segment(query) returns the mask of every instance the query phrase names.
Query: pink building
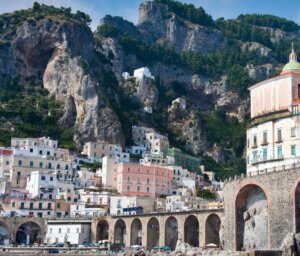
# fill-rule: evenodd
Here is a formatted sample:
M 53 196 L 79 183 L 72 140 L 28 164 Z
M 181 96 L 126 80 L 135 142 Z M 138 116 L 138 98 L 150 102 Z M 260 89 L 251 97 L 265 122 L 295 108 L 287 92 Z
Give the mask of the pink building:
M 172 191 L 173 170 L 167 169 L 160 166 L 150 165 L 142 165 L 134 163 L 119 163 L 117 169 L 116 177 L 117 183 L 117 191 L 123 195 L 132 196 L 139 196 L 158 197 L 161 195 L 171 195 Z

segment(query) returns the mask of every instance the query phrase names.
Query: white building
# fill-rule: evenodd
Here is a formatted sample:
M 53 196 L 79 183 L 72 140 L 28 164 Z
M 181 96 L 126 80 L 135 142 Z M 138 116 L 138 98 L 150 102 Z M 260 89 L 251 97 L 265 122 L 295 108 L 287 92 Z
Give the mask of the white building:
M 126 147 L 125 151 L 131 155 L 143 155 L 146 151 L 146 147 L 142 146 L 129 146 L 131 147 Z
M 145 67 L 144 67 L 134 70 L 133 78 L 134 77 L 138 79 L 141 79 L 145 77 L 154 80 L 154 75 L 153 77 L 149 69 L 150 68 Z
M 99 172 L 100 177 L 101 175 L 102 181 L 102 186 L 106 188 L 117 189 L 117 182 L 116 178 L 117 168 L 119 162 L 117 158 L 104 157 L 103 159 L 102 168 Z
M 95 187 L 96 185 L 95 177 L 95 173 L 87 170 L 88 169 L 83 168 L 82 167 L 80 171 L 79 169 L 76 173 L 75 182 L 75 186 L 79 188 L 84 188 Z
M 43 171 L 32 171 L 28 177 L 27 180 L 27 184 L 26 188 L 31 198 L 36 198 L 48 200 L 52 200 L 56 199 L 57 193 L 57 176 L 55 172 Z
M 124 208 L 137 207 L 143 207 L 144 214 L 145 213 L 149 213 L 154 211 L 156 204 L 156 199 L 154 198 L 149 197 L 133 196 L 111 196 L 110 201 L 110 214 L 113 215 L 120 215 L 124 214 L 123 210 Z
M 93 206 L 89 206 L 87 205 L 83 202 L 78 202 L 80 203 L 72 204 L 71 203 L 70 209 L 70 213 L 71 217 L 82 217 L 91 218 L 99 216 L 104 216 L 105 212 L 106 214 L 106 209 L 99 207 Z
M 46 243 L 49 245 L 56 243 L 63 243 L 68 242 L 71 244 L 76 244 L 91 243 L 91 220 L 47 220 L 47 224 Z
M 78 192 L 80 199 L 81 202 L 83 202 L 87 205 L 95 205 L 103 207 L 107 207 L 109 205 L 110 201 L 110 193 L 106 192 L 107 191 L 102 192 L 91 189 L 79 189 Z
M 289 62 L 285 65 L 280 75 L 276 77 L 263 81 L 250 87 L 251 105 L 251 121 L 247 133 L 247 172 L 253 174 L 267 169 L 282 168 L 286 166 L 299 163 L 300 157 L 300 131 L 299 118 L 300 96 L 300 63 L 297 62 L 297 56 L 293 48 L 289 58 Z

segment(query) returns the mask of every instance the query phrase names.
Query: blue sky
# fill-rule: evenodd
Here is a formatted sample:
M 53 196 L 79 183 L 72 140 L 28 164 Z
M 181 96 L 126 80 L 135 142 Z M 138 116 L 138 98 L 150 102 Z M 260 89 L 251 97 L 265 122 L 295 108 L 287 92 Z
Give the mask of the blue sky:
M 191 3 L 198 7 L 201 6 L 215 19 L 220 17 L 229 18 L 234 18 L 243 13 L 250 13 L 271 14 L 287 18 L 300 24 L 300 0 L 291 0 L 288 2 L 281 0 L 182 0 L 180 2 Z M 89 14 L 93 20 L 91 26 L 94 30 L 99 23 L 100 18 L 107 14 L 110 14 L 114 16 L 121 16 L 137 24 L 138 16 L 138 6 L 144 0 L 37 0 L 37 2 L 53 5 L 58 7 L 63 6 L 68 7 L 72 7 L 72 11 L 80 10 Z M 0 0 L 0 13 L 10 12 L 19 9 L 27 8 L 32 6 L 34 0 Z

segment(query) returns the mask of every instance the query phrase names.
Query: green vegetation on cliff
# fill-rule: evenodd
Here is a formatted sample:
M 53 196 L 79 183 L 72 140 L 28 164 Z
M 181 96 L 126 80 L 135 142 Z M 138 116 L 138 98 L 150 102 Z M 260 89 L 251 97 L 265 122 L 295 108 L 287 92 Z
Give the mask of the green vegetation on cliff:
M 249 14 L 248 14 L 244 15 L 239 15 L 237 19 L 238 21 L 249 24 L 258 26 L 275 28 L 276 29 L 280 29 L 286 32 L 295 32 L 299 31 L 300 27 L 299 25 L 292 21 L 279 17 L 272 15 Z
M 54 139 L 58 139 L 61 146 L 71 149 L 75 149 L 73 142 L 73 130 L 70 128 L 59 128 L 57 124 L 62 115 L 62 109 L 61 104 L 53 98 L 48 98 L 48 91 L 40 87 L 35 87 L 28 85 L 23 86 L 18 83 L 17 79 L 12 79 L 7 84 L 0 84 L 0 118 L 1 116 L 0 125 L 0 146 L 6 146 L 10 144 L 10 137 L 34 137 L 49 136 Z

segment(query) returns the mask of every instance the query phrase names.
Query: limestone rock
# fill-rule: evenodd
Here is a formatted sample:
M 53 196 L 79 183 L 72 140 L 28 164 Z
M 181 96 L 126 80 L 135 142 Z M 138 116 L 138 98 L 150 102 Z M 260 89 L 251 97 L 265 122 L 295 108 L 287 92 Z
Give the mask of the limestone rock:
M 179 17 L 170 11 L 166 5 L 148 1 L 144 1 L 140 6 L 139 11 L 139 28 L 147 31 L 160 43 L 166 46 L 175 48 L 178 52 L 185 51 L 189 51 L 198 52 L 204 54 L 211 53 L 219 50 L 227 44 L 227 43 L 221 32 L 215 29 L 206 27 L 183 20 Z

